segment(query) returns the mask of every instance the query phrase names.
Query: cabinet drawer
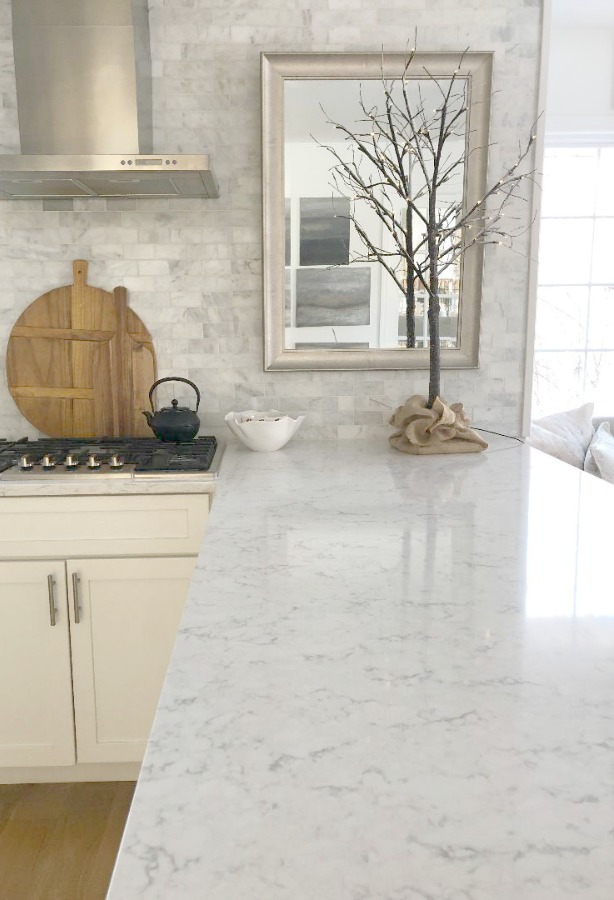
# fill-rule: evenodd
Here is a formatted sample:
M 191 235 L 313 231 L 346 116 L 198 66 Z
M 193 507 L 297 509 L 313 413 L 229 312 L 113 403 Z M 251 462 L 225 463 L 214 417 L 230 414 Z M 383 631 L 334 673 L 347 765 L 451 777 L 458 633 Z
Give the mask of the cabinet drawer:
M 0 559 L 51 557 L 165 555 L 189 555 L 198 553 L 204 533 L 209 510 L 209 494 L 182 495 L 41 497 L 0 498 Z

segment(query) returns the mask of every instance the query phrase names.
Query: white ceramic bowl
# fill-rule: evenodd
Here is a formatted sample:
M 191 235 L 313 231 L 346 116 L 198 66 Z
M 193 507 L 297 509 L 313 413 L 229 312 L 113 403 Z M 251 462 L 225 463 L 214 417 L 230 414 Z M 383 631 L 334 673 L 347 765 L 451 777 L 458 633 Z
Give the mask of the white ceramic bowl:
M 225 417 L 226 423 L 235 436 L 239 438 L 245 446 L 254 451 L 265 452 L 278 450 L 287 444 L 303 422 L 305 416 L 299 416 L 295 419 L 274 410 L 270 410 L 264 413 L 251 410 L 240 412 L 229 412 Z

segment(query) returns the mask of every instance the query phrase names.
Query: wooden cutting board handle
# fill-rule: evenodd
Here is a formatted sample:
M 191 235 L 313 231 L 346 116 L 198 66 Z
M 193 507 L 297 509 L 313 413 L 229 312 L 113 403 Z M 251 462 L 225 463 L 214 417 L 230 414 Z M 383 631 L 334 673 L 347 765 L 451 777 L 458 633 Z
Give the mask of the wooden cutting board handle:
M 87 281 L 88 265 L 88 261 L 79 259 L 73 261 L 73 280 L 75 285 L 85 285 Z
M 149 387 L 156 379 L 155 354 L 151 337 L 141 320 L 128 306 L 126 288 L 119 287 L 112 292 L 87 285 L 88 261 L 79 259 L 73 262 L 73 284 L 49 291 L 31 303 L 18 319 L 11 333 L 7 351 L 7 378 L 10 392 L 23 415 L 43 433 L 55 437 L 152 436 L 141 410 L 146 409 Z

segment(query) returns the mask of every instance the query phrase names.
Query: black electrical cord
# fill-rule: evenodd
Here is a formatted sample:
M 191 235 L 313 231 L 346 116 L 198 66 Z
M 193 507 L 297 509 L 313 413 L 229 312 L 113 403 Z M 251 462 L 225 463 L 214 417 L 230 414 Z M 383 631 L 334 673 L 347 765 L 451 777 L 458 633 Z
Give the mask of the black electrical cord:
M 473 428 L 479 431 L 482 431 L 486 433 L 504 437 L 515 440 L 523 445 L 526 441 L 522 438 L 502 433 L 487 429 L 477 425 L 472 425 Z

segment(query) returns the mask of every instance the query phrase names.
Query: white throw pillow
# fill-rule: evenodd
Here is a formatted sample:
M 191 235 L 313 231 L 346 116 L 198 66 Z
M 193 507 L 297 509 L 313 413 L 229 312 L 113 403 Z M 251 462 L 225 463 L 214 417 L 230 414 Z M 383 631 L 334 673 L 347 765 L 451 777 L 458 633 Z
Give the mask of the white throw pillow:
M 610 427 L 608 422 L 603 422 L 595 434 L 587 452 L 584 467 L 586 471 L 596 475 L 609 482 L 614 483 L 614 437 L 610 431 Z
M 592 453 L 593 448 L 597 443 L 598 441 L 602 440 L 605 433 L 610 434 L 610 428 L 609 423 L 602 423 L 595 432 L 592 439 L 586 454 L 584 465 L 584 471 L 601 478 L 599 469 Z
M 527 443 L 531 446 L 579 468 L 583 468 L 588 448 L 594 433 L 592 422 L 594 403 L 587 403 L 578 408 L 546 416 L 533 421 Z

